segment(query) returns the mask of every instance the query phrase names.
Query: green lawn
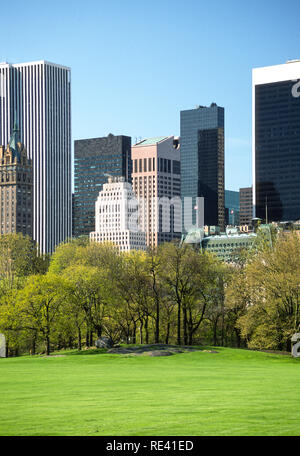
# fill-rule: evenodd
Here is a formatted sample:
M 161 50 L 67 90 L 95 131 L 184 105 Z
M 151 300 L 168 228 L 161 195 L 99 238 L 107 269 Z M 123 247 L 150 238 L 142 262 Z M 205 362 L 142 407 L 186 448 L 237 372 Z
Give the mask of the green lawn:
M 272 435 L 300 435 L 300 359 L 293 359 L 288 356 L 224 348 L 216 348 L 220 353 L 193 352 L 173 355 L 169 357 L 125 356 L 91 352 L 79 354 L 67 352 L 65 357 L 44 358 L 27 356 L 16 358 L 0 359 L 0 435 L 60 435 L 169 436 Z

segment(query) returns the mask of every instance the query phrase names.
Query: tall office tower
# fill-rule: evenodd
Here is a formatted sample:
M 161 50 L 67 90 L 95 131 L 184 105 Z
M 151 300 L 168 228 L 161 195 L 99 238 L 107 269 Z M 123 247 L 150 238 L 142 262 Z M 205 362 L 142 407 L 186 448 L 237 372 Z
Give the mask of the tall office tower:
M 225 226 L 224 187 L 224 108 L 218 106 L 213 102 L 210 107 L 199 106 L 195 109 L 181 111 L 180 115 L 181 155 L 181 195 L 183 207 L 183 229 L 185 233 L 193 226 L 199 227 L 201 224 L 208 225 L 218 225 L 223 230 Z M 201 220 L 201 205 L 200 197 L 204 198 L 204 220 Z
M 240 225 L 252 225 L 253 211 L 253 201 L 252 203 L 253 198 L 252 187 L 248 187 L 246 188 L 240 188 L 239 195 L 240 193 Z
M 120 252 L 135 250 L 146 250 L 146 240 L 145 233 L 139 230 L 138 221 L 138 203 L 131 184 L 125 181 L 125 177 L 108 177 L 108 183 L 103 185 L 103 189 L 99 194 L 98 198 L 95 205 L 95 231 L 90 233 L 90 240 L 97 242 L 111 242 L 117 246 Z
M 253 138 L 252 145 L 253 171 L 253 201 L 255 216 L 267 221 L 294 221 L 300 219 L 300 92 L 300 60 L 290 61 L 285 64 L 253 69 L 252 80 L 252 95 L 253 99 L 252 112 L 252 134 Z
M 173 136 L 145 139 L 136 144 L 132 148 L 133 174 L 133 189 L 138 199 L 140 206 L 140 222 L 141 230 L 146 232 L 146 240 L 147 246 L 154 247 L 164 242 L 168 242 L 181 237 L 181 212 L 180 189 L 180 144 L 179 139 Z
M 0 222 L 0 234 L 21 233 L 32 237 L 32 213 L 33 191 L 33 175 L 32 162 L 27 156 L 27 152 L 25 146 L 21 143 L 20 132 L 16 124 L 7 147 L 0 145 L 0 199 L 1 203 Z
M 225 219 L 226 225 L 236 226 L 239 225 L 240 215 L 240 195 L 238 191 L 225 190 Z
M 21 140 L 26 145 L 28 154 L 33 163 L 33 238 L 39 245 L 41 252 L 52 252 L 57 245 L 71 235 L 71 121 L 70 98 L 70 68 L 43 61 L 17 64 L 0 63 L 0 144 L 7 144 L 11 133 L 14 120 L 19 125 Z
M 74 199 L 74 236 L 89 235 L 95 228 L 95 203 L 102 188 L 103 184 L 107 182 L 107 175 L 118 176 L 123 176 L 131 184 L 132 165 L 131 158 L 131 138 L 123 135 L 117 136 L 110 134 L 108 136 L 99 138 L 78 140 L 74 141 L 74 172 L 75 176 Z

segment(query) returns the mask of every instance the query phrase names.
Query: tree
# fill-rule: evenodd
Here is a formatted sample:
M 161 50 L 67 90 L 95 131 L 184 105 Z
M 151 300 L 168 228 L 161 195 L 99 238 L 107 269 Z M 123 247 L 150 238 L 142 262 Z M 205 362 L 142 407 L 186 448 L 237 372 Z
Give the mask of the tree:
M 59 311 L 64 298 L 64 284 L 62 278 L 51 273 L 44 275 L 34 275 L 29 277 L 24 288 L 18 292 L 16 307 L 16 313 L 18 321 L 18 327 L 23 330 L 31 331 L 34 336 L 41 335 L 44 341 L 46 354 L 49 355 L 50 353 L 51 336 L 55 329 L 59 316 Z
M 95 331 L 100 338 L 104 328 L 104 322 L 107 315 L 107 310 L 108 302 L 113 298 L 113 292 L 109 276 L 109 271 L 104 269 L 83 265 L 75 264 L 65 269 L 63 275 L 68 285 L 68 294 L 76 321 L 76 325 L 78 332 L 78 345 L 80 344 L 81 336 L 81 325 L 82 318 L 80 310 L 84 311 L 87 333 L 86 342 L 87 346 L 93 345 L 93 332 Z
M 8 234 L 0 236 L 0 278 L 8 280 L 11 284 L 17 278 L 29 276 L 30 274 L 45 273 L 48 266 L 48 260 L 47 256 L 39 256 L 36 244 L 31 239 L 29 236 L 24 236 L 20 233 L 18 234 Z
M 290 340 L 293 333 L 299 331 L 300 317 L 299 307 L 300 303 L 300 238 L 295 232 L 279 234 L 273 249 L 262 249 L 247 265 L 245 270 L 250 303 L 247 308 L 246 314 L 239 318 L 238 325 L 243 336 L 247 339 L 249 347 L 286 349 L 290 349 Z

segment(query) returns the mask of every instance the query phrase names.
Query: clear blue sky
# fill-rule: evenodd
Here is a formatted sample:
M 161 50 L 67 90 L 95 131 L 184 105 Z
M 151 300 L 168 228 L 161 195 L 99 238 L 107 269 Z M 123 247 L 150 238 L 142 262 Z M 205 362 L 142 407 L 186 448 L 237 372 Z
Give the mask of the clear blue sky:
M 300 18 L 298 1 L 268 0 L 217 0 L 213 1 L 193 0 L 87 0 L 83 1 L 55 0 L 46 2 L 16 0 L 1 3 L 1 15 L 0 61 L 15 63 L 42 59 L 69 66 L 72 70 L 72 139 L 106 136 L 108 133 L 129 135 L 133 138 L 180 134 L 179 110 L 194 108 L 197 104 L 209 105 L 212 101 L 225 108 L 225 131 L 226 139 L 225 158 L 226 168 L 225 187 L 232 190 L 251 185 L 251 68 L 283 63 L 289 59 L 300 58 Z

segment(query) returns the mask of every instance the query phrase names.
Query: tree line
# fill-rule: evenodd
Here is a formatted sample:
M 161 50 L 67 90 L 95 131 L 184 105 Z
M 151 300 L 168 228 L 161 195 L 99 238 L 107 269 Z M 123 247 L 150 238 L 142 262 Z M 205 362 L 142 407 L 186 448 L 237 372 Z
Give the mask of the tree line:
M 58 349 L 93 347 L 97 338 L 107 336 L 115 343 L 160 343 L 185 345 L 202 344 L 282 350 L 290 349 L 290 340 L 293 333 L 298 331 L 299 323 L 300 273 L 300 239 L 296 232 L 280 233 L 272 232 L 272 242 L 262 234 L 258 236 L 256 244 L 250 252 L 240 251 L 237 261 L 228 264 L 221 261 L 212 254 L 195 250 L 187 244 L 166 243 L 155 249 L 118 253 L 112 244 L 91 243 L 84 236 L 59 245 L 52 256 L 39 256 L 34 242 L 20 234 L 0 236 L 0 331 L 6 335 L 8 355 L 47 353 Z

